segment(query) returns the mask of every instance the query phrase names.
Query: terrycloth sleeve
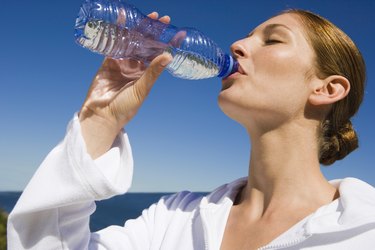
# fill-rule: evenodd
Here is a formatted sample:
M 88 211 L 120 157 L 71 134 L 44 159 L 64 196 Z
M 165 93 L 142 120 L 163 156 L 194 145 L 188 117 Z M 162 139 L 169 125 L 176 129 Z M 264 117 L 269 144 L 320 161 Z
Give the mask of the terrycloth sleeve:
M 8 219 L 8 249 L 88 249 L 90 245 L 96 248 L 95 244 L 101 244 L 97 236 L 92 244 L 92 235 L 89 228 L 89 218 L 95 209 L 95 200 L 106 199 L 115 195 L 125 193 L 131 185 L 133 170 L 133 162 L 131 150 L 127 135 L 121 132 L 117 137 L 112 148 L 105 154 L 95 161 L 87 154 L 77 115 L 70 123 L 64 140 L 51 151 L 42 163 L 25 189 Z

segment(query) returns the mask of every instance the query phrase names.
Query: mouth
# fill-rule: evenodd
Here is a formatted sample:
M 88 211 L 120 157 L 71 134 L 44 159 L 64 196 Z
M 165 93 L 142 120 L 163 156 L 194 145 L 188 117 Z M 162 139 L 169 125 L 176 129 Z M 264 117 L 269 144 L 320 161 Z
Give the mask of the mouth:
M 227 89 L 233 85 L 234 84 L 234 80 L 241 76 L 242 75 L 246 75 L 246 73 L 243 69 L 241 65 L 239 63 L 238 68 L 238 70 L 237 71 L 222 79 L 222 91 Z
M 242 75 L 246 75 L 246 73 L 243 69 L 241 65 L 241 64 L 238 63 L 238 67 L 237 71 L 236 71 L 224 78 L 222 79 L 224 80 L 230 78 L 235 75 L 240 75 L 238 74 Z

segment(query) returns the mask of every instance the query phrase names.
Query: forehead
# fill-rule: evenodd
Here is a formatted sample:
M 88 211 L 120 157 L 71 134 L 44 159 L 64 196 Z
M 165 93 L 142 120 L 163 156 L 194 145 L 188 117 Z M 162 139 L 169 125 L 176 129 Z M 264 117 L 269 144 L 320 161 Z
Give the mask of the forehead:
M 305 33 L 304 27 L 302 21 L 298 15 L 290 13 L 286 13 L 271 18 L 267 20 L 258 26 L 252 33 L 256 31 L 261 31 L 272 25 L 276 25 L 286 26 L 290 31 L 291 32 L 298 37 L 305 38 L 306 38 Z
M 271 18 L 267 20 L 261 24 L 255 29 L 249 34 L 251 34 L 259 31 L 259 33 L 265 32 L 268 28 L 273 27 L 283 27 L 288 30 L 288 32 L 292 35 L 292 39 L 296 42 L 296 44 L 303 47 L 307 47 L 311 48 L 306 29 L 301 18 L 297 14 L 289 13 L 284 13 L 286 14 L 281 14 Z

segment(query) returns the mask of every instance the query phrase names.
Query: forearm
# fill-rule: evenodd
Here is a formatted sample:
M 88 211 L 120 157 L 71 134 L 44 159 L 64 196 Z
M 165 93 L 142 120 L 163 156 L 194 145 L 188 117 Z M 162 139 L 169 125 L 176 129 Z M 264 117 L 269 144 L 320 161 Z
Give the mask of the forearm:
M 96 115 L 88 109 L 83 108 L 79 114 L 79 118 L 82 136 L 85 142 L 88 154 L 94 159 L 99 157 L 108 151 L 111 147 L 116 137 L 121 130 L 121 127 L 114 122 Z

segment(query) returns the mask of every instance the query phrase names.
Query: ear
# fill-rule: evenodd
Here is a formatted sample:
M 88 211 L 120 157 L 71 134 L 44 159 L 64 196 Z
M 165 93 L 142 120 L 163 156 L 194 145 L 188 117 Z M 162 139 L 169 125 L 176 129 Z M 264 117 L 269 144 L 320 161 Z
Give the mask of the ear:
M 350 82 L 345 77 L 338 75 L 332 75 L 322 80 L 316 81 L 313 85 L 313 91 L 309 97 L 309 102 L 313 105 L 321 105 L 332 104 L 346 97 L 350 90 Z

